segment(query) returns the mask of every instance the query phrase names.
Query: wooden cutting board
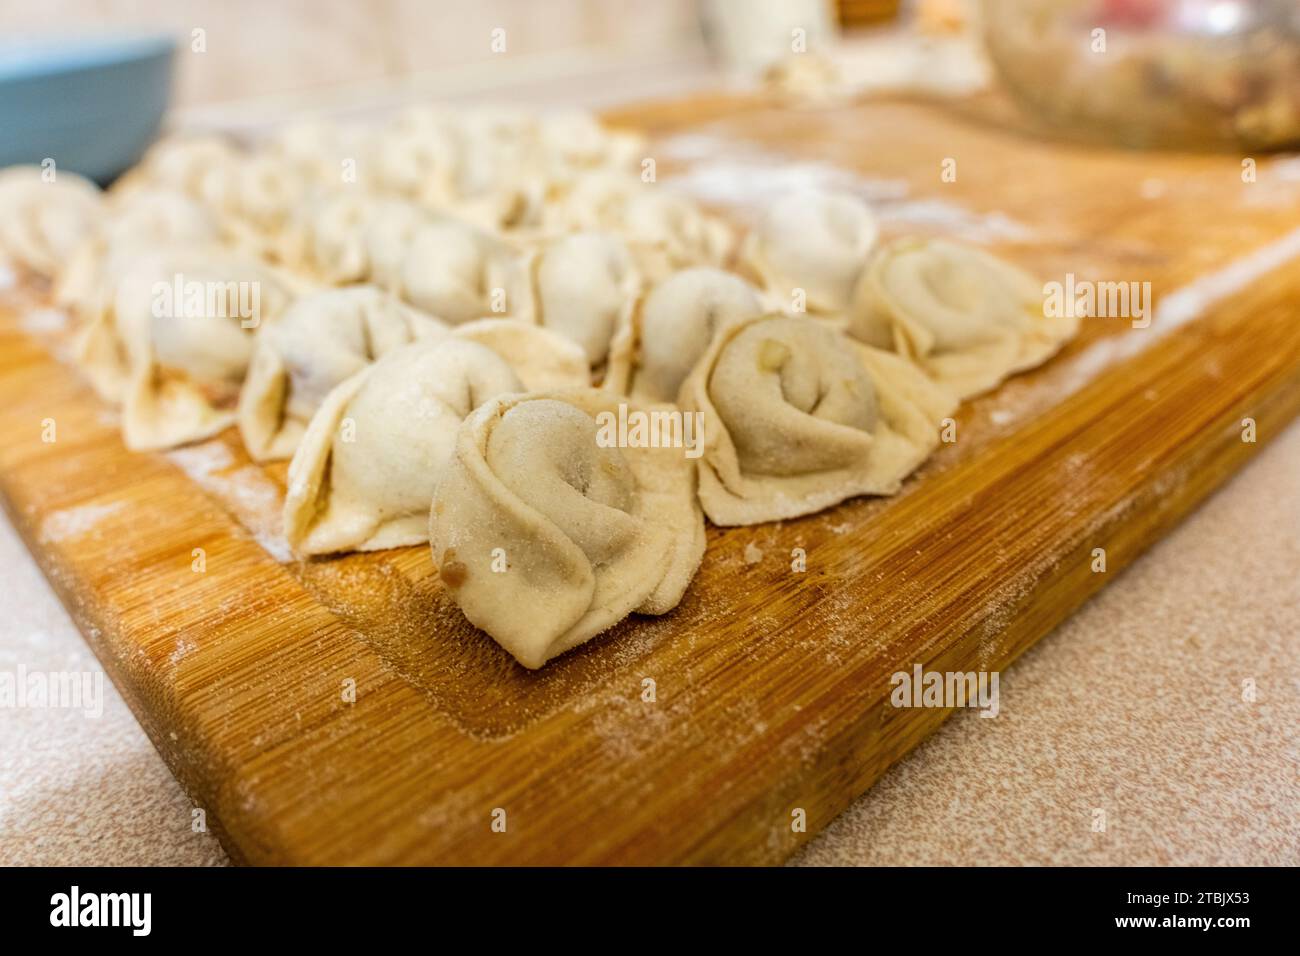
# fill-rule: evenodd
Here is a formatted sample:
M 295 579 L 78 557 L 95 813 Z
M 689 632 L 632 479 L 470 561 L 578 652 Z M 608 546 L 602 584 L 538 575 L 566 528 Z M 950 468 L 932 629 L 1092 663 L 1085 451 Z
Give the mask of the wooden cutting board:
M 648 129 L 663 179 L 675 171 L 743 219 L 790 161 L 805 175 L 859 174 L 889 230 L 972 234 L 1044 277 L 1151 281 L 1160 313 L 1146 330 L 1121 319 L 1085 319 L 1080 339 L 1048 365 L 959 410 L 956 436 L 891 500 L 858 500 L 801 521 L 709 532 L 708 555 L 681 607 L 663 618 L 634 618 L 534 674 L 518 666 L 445 598 L 423 547 L 300 564 L 285 559 L 277 525 L 284 469 L 252 466 L 233 434 L 169 454 L 127 454 L 115 419 L 66 361 L 66 336 L 30 293 L 11 294 L 0 328 L 0 484 L 9 514 L 140 722 L 235 860 L 257 863 L 771 863 L 783 859 L 936 727 L 949 711 L 890 706 L 890 676 L 901 670 L 1001 670 L 1123 568 L 1300 412 L 1300 268 L 1295 263 L 1300 186 L 1290 166 L 1259 159 L 1257 182 L 1243 183 L 1241 156 L 1139 155 L 1043 143 L 1024 134 L 996 100 L 979 101 L 964 114 L 902 101 L 801 112 L 723 96 L 629 109 L 615 118 Z M 794 548 L 807 552 L 806 572 L 790 570 Z M 1256 421 L 1257 443 L 1242 441 L 1244 418 Z M 942 181 L 944 159 L 956 159 L 956 181 Z M 1093 572 L 1095 548 L 1106 549 L 1106 572 Z

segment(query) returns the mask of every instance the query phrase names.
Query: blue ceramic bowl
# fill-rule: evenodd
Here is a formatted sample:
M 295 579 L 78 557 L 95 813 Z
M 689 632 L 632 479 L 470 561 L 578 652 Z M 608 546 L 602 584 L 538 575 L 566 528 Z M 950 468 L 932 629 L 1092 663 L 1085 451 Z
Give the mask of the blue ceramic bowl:
M 156 135 L 170 96 L 174 40 L 163 36 L 106 36 L 0 41 L 0 167 L 52 158 L 60 169 L 72 170 L 104 184 L 136 162 Z

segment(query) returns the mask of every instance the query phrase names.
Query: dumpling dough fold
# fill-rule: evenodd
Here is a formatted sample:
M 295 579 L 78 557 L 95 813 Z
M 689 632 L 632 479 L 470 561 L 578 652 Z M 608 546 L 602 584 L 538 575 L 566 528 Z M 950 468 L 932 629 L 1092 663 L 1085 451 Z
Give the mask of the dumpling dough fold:
M 54 290 L 55 303 L 70 310 L 79 321 L 88 322 L 105 304 L 105 296 L 112 294 L 111 282 L 122 275 L 125 264 L 153 249 L 221 243 L 222 234 L 215 216 L 201 203 L 178 191 L 164 188 L 142 187 L 112 198 L 100 230 L 80 242 L 62 264 Z
M 484 346 L 449 335 L 396 348 L 334 388 L 312 418 L 290 463 L 284 513 L 285 536 L 292 549 L 303 555 L 375 550 L 424 543 L 428 534 L 428 512 L 436 484 L 451 455 L 460 421 L 474 408 L 496 395 L 522 391 L 522 384 L 504 360 Z
M 454 336 L 486 346 L 509 364 L 528 391 L 585 386 L 590 385 L 590 373 L 585 352 L 580 346 L 566 337 L 543 327 L 515 319 L 484 318 L 459 325 L 450 333 Z
M 693 467 L 680 448 L 619 448 L 600 441 L 602 416 L 617 416 L 620 397 L 589 388 L 498 397 L 467 418 L 457 437 L 455 455 L 434 495 L 430 526 L 433 557 L 446 587 L 471 622 L 485 631 L 527 668 L 535 668 L 612 626 L 632 612 L 662 614 L 676 606 L 699 565 L 705 546 L 703 522 L 695 496 Z
M 612 339 L 617 329 L 624 324 L 641 288 L 641 280 L 626 245 L 613 235 L 597 233 L 575 233 L 542 245 L 532 256 L 533 319 L 542 326 L 566 337 L 581 346 L 593 368 L 606 361 Z
M 256 334 L 252 359 L 239 396 L 238 424 L 247 451 L 258 462 L 287 458 L 293 454 L 310 419 L 332 389 L 381 356 L 412 341 L 446 334 L 445 325 L 376 288 L 362 286 L 327 290 L 298 299 L 277 322 L 265 324 Z
M 682 386 L 678 403 L 684 411 L 704 412 L 705 438 L 699 463 L 699 494 L 705 513 L 717 525 L 747 525 L 811 514 L 860 494 L 891 494 L 937 445 L 940 421 L 957 405 L 954 397 L 900 357 L 859 345 L 815 319 L 767 314 L 722 329 Z
M 164 449 L 209 437 L 234 423 L 239 390 L 251 359 L 255 329 L 276 320 L 297 293 L 278 273 L 256 260 L 220 246 L 200 245 L 135 256 L 112 285 L 112 291 L 79 335 L 76 346 L 78 361 L 104 399 L 121 403 L 124 442 L 132 451 Z
M 723 220 L 707 213 L 691 199 L 657 183 L 643 183 L 639 177 L 610 169 L 588 174 L 573 181 L 547 210 L 548 232 L 596 231 L 613 232 L 626 242 L 640 273 L 656 281 L 665 278 L 675 270 L 700 266 L 722 266 L 731 258 L 735 244 L 734 230 Z
M 820 317 L 837 318 L 850 304 L 855 284 L 864 270 L 879 231 L 867 205 L 849 193 L 818 190 L 807 190 L 787 194 L 770 205 L 746 238 L 741 251 L 741 265 L 784 308 L 790 310 L 796 289 L 804 290 L 806 311 Z
M 604 387 L 639 400 L 651 402 L 673 402 L 685 377 L 707 348 L 716 332 L 738 321 L 767 312 L 758 290 L 740 277 L 716 268 L 702 267 L 679 271 L 656 285 L 629 313 L 612 342 Z
M 0 249 L 24 267 L 46 278 L 54 278 L 77 246 L 99 228 L 103 214 L 102 193 L 93 182 L 71 172 L 55 172 L 54 178 L 47 181 L 45 169 L 37 166 L 15 166 L 0 171 Z
M 909 238 L 895 241 L 877 251 L 856 290 L 849 328 L 851 335 L 871 345 L 892 350 L 914 362 L 962 398 L 988 391 L 1014 372 L 1037 366 L 1055 354 L 1077 332 L 1079 320 L 1074 316 L 1046 317 L 1041 285 L 1023 271 L 985 252 L 946 240 Z

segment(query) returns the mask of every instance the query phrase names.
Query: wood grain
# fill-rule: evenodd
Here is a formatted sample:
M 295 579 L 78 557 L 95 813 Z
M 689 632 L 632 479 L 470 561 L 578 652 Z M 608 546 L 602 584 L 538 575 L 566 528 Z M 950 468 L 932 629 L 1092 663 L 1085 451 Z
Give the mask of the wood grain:
M 889 676 L 902 669 L 1001 670 L 1103 585 L 1300 412 L 1300 271 L 1280 267 L 1175 331 L 1133 329 L 1122 319 L 1086 320 L 1080 340 L 1050 364 L 960 409 L 957 442 L 944 447 L 893 499 L 854 501 L 815 517 L 753 528 L 710 529 L 706 561 L 681 607 L 663 618 L 635 618 L 534 674 L 465 622 L 442 593 L 424 548 L 309 562 L 278 562 L 275 520 L 284 469 L 252 466 L 233 433 L 176 454 L 128 454 L 121 446 L 114 417 L 58 354 L 63 337 L 33 330 L 28 301 L 11 300 L 0 324 L 0 490 L 13 521 L 140 721 L 235 860 L 256 863 L 769 863 L 781 860 L 932 731 L 948 712 L 889 706 Z M 776 111 L 757 101 L 720 97 L 627 109 L 617 118 L 649 128 L 657 143 L 684 131 L 768 155 L 829 162 L 981 214 L 997 212 L 1031 228 L 1033 236 L 1001 251 L 1044 276 L 1150 280 L 1158 297 L 1281 237 L 1295 225 L 1295 195 L 1274 183 L 1241 184 L 1238 157 L 1146 156 L 1041 143 L 999 124 L 971 122 L 940 107 L 895 101 L 817 111 Z M 939 163 L 957 157 L 958 182 L 940 183 Z M 1257 420 L 1259 445 L 1241 441 L 1241 419 Z M 1108 572 L 1091 573 L 1094 547 L 1107 549 Z M 807 550 L 807 572 L 790 571 L 791 549 Z M 792 809 L 806 810 L 808 833 L 791 832 Z M 493 809 L 507 810 L 507 832 L 490 831 Z M 657 681 L 657 702 L 640 700 L 645 677 Z M 192 570 L 194 548 L 204 549 L 206 571 Z M 344 681 L 356 682 L 356 703 L 343 700 Z M 54 420 L 57 441 L 41 440 L 46 420 Z

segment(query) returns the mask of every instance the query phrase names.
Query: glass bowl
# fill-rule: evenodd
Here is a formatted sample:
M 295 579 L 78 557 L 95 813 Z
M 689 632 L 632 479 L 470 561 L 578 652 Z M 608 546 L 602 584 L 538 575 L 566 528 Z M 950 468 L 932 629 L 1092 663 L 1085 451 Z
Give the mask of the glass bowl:
M 1064 135 L 1141 147 L 1282 149 L 1300 144 L 1300 3 L 1295 0 L 983 0 L 982 28 L 990 57 L 1010 94 L 1043 124 Z

